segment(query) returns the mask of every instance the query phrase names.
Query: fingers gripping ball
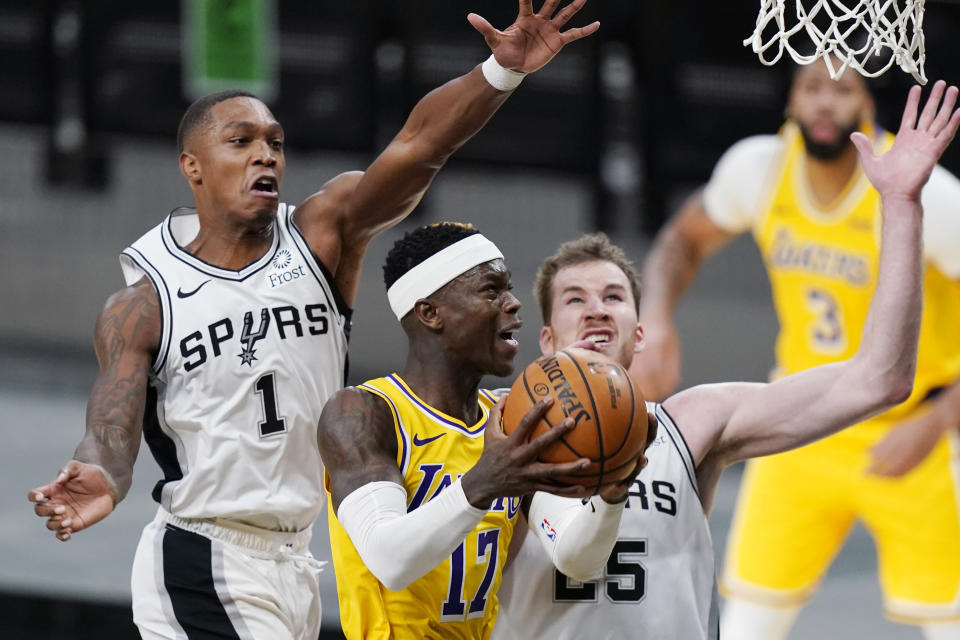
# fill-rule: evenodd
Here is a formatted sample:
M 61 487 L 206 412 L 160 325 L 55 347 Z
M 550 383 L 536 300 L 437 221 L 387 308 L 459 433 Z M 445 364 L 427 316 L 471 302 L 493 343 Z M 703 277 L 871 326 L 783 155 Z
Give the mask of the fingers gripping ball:
M 623 480 L 633 471 L 636 458 L 645 446 L 648 424 L 646 406 L 639 390 L 623 367 L 599 353 L 583 349 L 566 349 L 552 355 L 539 358 L 528 366 L 512 385 L 502 416 L 504 432 L 510 433 L 535 403 L 549 396 L 555 400 L 533 432 L 531 439 L 558 425 L 568 416 L 575 421 L 575 428 L 561 440 L 541 452 L 540 461 L 552 463 L 570 462 L 582 458 L 589 458 L 592 464 L 582 472 L 561 478 L 566 482 L 596 487 Z

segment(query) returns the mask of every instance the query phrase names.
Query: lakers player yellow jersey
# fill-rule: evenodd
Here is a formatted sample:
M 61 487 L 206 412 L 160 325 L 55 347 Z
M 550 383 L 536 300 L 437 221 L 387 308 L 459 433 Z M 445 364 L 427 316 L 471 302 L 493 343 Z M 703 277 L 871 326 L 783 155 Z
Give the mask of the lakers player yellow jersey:
M 852 356 L 858 348 L 877 278 L 881 217 L 879 196 L 860 168 L 837 200 L 825 206 L 817 204 L 809 190 L 802 137 L 797 126 L 788 123 L 780 133 L 784 138 L 783 164 L 769 204 L 755 224 L 754 233 L 767 267 L 780 326 L 776 347 L 778 375 L 785 375 Z M 924 274 L 924 300 L 917 372 L 913 393 L 905 403 L 868 422 L 887 424 L 908 414 L 924 399 L 955 380 L 960 372 L 960 286 L 928 262 Z M 876 144 L 878 153 L 891 146 L 893 135 L 883 133 Z
M 520 498 L 501 498 L 494 502 L 485 517 L 448 559 L 402 591 L 388 591 L 366 568 L 348 536 L 328 505 L 330 537 L 343 631 L 349 640 L 394 639 L 476 639 L 489 637 L 498 611 L 497 593 L 510 539 L 520 505 Z M 430 500 L 475 465 L 483 449 L 485 427 L 496 398 L 485 389 L 478 392 L 480 419 L 475 425 L 467 425 L 434 409 L 419 399 L 398 375 L 393 375 L 368 381 L 356 387 L 383 399 L 392 410 L 397 438 L 397 464 L 403 474 L 409 512 Z

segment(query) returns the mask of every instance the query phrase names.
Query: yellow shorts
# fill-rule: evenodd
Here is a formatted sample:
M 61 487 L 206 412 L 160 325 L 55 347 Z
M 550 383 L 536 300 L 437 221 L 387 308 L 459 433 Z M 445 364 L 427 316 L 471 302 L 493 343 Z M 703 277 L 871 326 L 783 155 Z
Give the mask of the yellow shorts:
M 867 475 L 869 446 L 876 439 L 855 428 L 791 452 L 750 461 L 746 470 L 729 539 L 721 585 L 721 593 L 773 605 L 799 604 L 809 599 L 856 521 L 862 521 L 877 545 L 880 584 L 884 593 L 886 614 L 896 620 L 917 623 L 960 618 L 960 515 L 958 509 L 960 462 L 956 432 L 942 438 L 926 461 L 901 479 L 886 479 Z

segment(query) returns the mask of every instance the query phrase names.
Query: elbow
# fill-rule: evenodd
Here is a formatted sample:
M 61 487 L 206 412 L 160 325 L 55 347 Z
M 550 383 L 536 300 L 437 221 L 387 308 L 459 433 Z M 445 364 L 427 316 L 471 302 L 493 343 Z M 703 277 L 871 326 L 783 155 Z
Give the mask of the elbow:
M 888 375 L 876 386 L 875 397 L 875 405 L 877 410 L 886 410 L 902 403 L 908 399 L 912 393 L 914 384 L 914 370 L 912 369 L 908 372 Z
M 893 362 L 884 362 L 869 358 L 860 358 L 858 353 L 849 363 L 853 366 L 847 371 L 849 375 L 843 386 L 851 392 L 860 395 L 871 414 L 889 409 L 907 400 L 913 391 L 916 368 L 916 354 L 911 358 L 903 357 Z
M 394 575 L 392 576 L 386 576 L 383 578 L 378 578 L 385 588 L 391 591 L 401 591 L 407 588 L 412 582 L 412 580 L 408 580 L 401 576 Z
M 574 566 L 562 568 L 558 566 L 558 569 L 565 575 L 570 578 L 579 582 L 587 582 L 595 579 L 599 577 L 604 567 L 603 565 L 593 567 L 584 567 Z
M 372 563 L 364 558 L 364 563 L 377 580 L 387 589 L 391 591 L 401 591 L 405 589 L 415 580 L 417 576 L 410 577 L 401 571 L 401 567 L 384 564 Z
M 572 549 L 567 553 L 563 552 L 562 548 L 558 548 L 553 557 L 553 563 L 558 570 L 568 577 L 580 582 L 586 582 L 597 578 L 601 573 L 606 565 L 607 557 L 590 558 L 588 553 L 584 553 L 578 544 L 578 549 Z
M 885 396 L 885 403 L 890 407 L 898 405 L 907 400 L 913 392 L 914 380 L 914 375 L 908 376 L 901 376 L 888 384 Z

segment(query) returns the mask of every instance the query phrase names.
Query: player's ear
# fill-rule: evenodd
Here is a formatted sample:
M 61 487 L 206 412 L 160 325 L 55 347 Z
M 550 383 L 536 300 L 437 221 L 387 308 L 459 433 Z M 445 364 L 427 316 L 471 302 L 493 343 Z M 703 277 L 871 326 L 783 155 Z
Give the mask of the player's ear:
M 434 331 L 440 331 L 443 327 L 443 323 L 441 315 L 438 308 L 434 303 L 427 299 L 420 299 L 414 304 L 413 311 L 415 317 L 419 323 Z
M 181 172 L 185 179 L 193 185 L 198 185 L 202 182 L 200 172 L 199 162 L 196 156 L 186 151 L 180 153 L 179 162 Z
M 636 326 L 636 337 L 633 352 L 638 353 L 642 351 L 645 345 L 644 342 L 644 332 L 642 326 L 638 323 Z
M 556 350 L 556 347 L 550 326 L 545 326 L 541 328 L 539 338 L 539 344 L 542 355 L 552 355 Z

